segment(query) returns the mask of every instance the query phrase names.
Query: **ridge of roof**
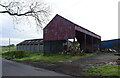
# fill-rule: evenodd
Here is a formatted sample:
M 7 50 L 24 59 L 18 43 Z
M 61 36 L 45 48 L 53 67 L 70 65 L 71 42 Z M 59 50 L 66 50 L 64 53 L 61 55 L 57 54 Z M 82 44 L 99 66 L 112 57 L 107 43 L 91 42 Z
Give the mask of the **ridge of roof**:
M 40 41 L 44 39 L 28 39 L 30 40 L 25 40 L 17 44 L 18 45 L 24 43 L 31 41 L 35 41 L 40 40 Z
M 26 41 L 31 41 L 40 40 L 44 40 L 42 39 L 30 39 L 28 40 L 23 40 Z
M 65 18 L 58 14 L 57 13 L 55 17 L 58 16 L 70 22 L 76 26 L 78 27 L 82 27 L 81 28 L 86 30 L 100 37 L 102 36 L 98 35 L 91 31 L 75 23 Z
M 93 32 L 77 24 L 65 18 L 58 14 L 56 14 L 52 19 L 44 28 L 45 29 L 52 20 L 57 17 L 57 16 L 66 20 L 67 21 L 68 21 L 76 26 L 81 28 L 92 33 L 93 34 L 94 34 L 100 37 L 101 39 L 101 36 L 97 34 L 96 34 Z
M 108 40 L 104 40 L 101 42 L 113 41 L 120 40 L 120 38 L 116 39 L 114 39 Z

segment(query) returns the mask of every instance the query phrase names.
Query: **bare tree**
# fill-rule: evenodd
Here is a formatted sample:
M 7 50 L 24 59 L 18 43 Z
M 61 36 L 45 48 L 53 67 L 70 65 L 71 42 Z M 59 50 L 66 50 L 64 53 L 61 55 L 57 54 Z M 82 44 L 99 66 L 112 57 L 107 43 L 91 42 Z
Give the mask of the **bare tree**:
M 19 17 L 30 18 L 28 17 L 32 18 L 30 17 L 34 18 L 35 21 L 37 26 L 41 27 L 42 29 L 42 24 L 43 24 L 47 21 L 49 16 L 50 16 L 51 12 L 51 11 L 50 7 L 40 0 L 35 0 L 37 1 L 33 0 L 8 0 L 6 3 L 6 0 L 2 0 L 4 1 L 0 1 L 0 13 L 4 13 L 5 14 L 6 13 L 10 15 L 11 16 L 15 17 L 17 21 L 18 16 Z

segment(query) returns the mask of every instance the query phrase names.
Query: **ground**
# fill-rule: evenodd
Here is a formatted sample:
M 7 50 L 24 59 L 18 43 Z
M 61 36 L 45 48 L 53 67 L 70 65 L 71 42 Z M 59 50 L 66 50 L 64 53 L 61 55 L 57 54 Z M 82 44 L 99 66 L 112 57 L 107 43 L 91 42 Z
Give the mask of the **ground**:
M 5 59 L 0 57 L 0 60 L 2 60 L 2 76 L 17 76 L 23 76 L 23 77 L 24 78 L 24 76 L 33 76 L 32 78 L 34 78 L 34 76 L 60 76 L 65 76 L 65 77 L 69 75 L 65 75 L 63 74 L 57 73 L 53 71 L 46 70 L 42 68 L 38 68 L 27 65 L 22 64 L 14 61 L 8 60 Z M 15 77 L 14 78 L 17 78 L 18 77 Z M 30 77 L 26 77 L 28 78 Z M 8 78 L 9 77 L 6 77 Z M 10 77 L 11 78 L 13 77 Z
M 90 71 L 96 71 L 98 70 L 94 70 L 98 67 L 94 67 L 97 66 L 101 68 L 101 66 L 99 66 L 100 65 L 115 65 L 113 66 L 108 66 L 111 67 L 117 67 L 115 66 L 116 64 L 117 56 L 114 55 L 114 53 L 104 53 L 90 54 L 84 55 L 87 56 L 87 57 L 82 56 L 82 59 L 81 56 L 69 56 L 64 55 L 64 58 L 63 55 L 55 55 L 55 56 L 51 58 L 46 56 L 46 59 L 44 55 L 43 57 L 40 52 L 40 55 L 39 53 L 31 54 L 30 52 L 30 57 L 26 58 L 28 57 L 21 59 L 23 60 L 27 60 L 25 61 L 17 61 L 19 62 L 30 65 L 35 67 L 42 68 L 54 71 L 60 73 L 66 74 L 68 75 L 75 76 L 90 75 L 90 74 L 83 73 L 86 71 L 86 68 L 93 66 L 93 68 L 90 68 Z M 1 47 L 0 48 L 2 48 L 2 51 L 1 50 L 0 53 L 1 55 L 1 51 L 2 53 L 9 51 L 9 47 Z M 11 51 L 14 50 L 16 49 L 13 47 L 11 47 Z M 59 61 L 62 60 L 65 59 L 67 59 L 63 61 Z M 106 66 L 102 66 L 103 69 L 103 67 L 107 67 Z M 43 59 L 44 57 L 44 60 L 39 60 L 42 59 Z M 33 60 L 28 60 L 28 59 L 32 59 Z M 37 60 L 38 58 L 39 62 Z M 101 74 L 96 74 L 99 75 Z M 74 61 L 73 59 L 74 57 Z M 59 59 L 60 58 L 62 59 Z
M 7 46 L 0 46 L 0 55 L 3 53 L 10 51 L 8 50 L 12 51 L 16 50 L 16 47 L 14 46 L 9 47 Z
M 116 56 L 112 53 L 99 53 L 96 55 L 87 57 L 78 59 L 79 60 L 73 60 L 75 61 L 68 60 L 56 62 L 45 62 L 41 61 L 37 62 L 34 62 L 30 60 L 22 61 L 17 61 L 19 62 L 31 65 L 36 67 L 43 68 L 50 70 L 52 70 L 60 73 L 67 74 L 73 76 L 79 76 L 86 75 L 82 72 L 84 72 L 86 68 L 90 66 L 103 65 L 116 65 L 117 56 Z

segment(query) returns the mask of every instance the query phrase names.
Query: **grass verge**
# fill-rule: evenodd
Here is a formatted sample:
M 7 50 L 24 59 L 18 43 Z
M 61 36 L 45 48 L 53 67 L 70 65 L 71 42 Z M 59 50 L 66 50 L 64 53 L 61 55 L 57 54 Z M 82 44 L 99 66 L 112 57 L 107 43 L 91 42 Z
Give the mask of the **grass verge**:
M 5 46 L 0 46 L 0 55 L 3 53 L 8 52 L 10 50 L 11 51 L 15 51 L 16 49 L 16 47 L 14 46 L 9 46 L 11 47 Z
M 27 51 L 26 56 L 26 57 L 18 59 L 14 59 L 12 60 L 21 61 L 27 60 L 38 61 L 44 61 L 57 62 L 67 60 L 75 60 L 86 57 L 95 55 L 97 53 L 87 53 L 82 56 L 75 56 L 71 55 L 59 54 L 52 54 L 44 55 L 43 52 L 39 53 L 38 52 L 34 53 L 28 53 Z
M 100 75 L 105 76 L 120 76 L 120 66 L 118 65 L 102 65 L 98 66 L 94 66 L 88 67 L 84 73 L 85 75 L 89 75 L 100 76 Z

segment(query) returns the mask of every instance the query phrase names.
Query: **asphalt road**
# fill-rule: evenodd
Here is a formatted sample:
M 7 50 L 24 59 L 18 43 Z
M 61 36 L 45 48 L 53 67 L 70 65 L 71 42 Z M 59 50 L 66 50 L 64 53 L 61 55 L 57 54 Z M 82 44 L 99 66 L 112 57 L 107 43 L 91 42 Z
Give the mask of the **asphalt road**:
M 1 58 L 0 59 L 2 59 L 2 76 L 69 76 L 67 75 L 66 75 L 54 72 L 55 71 L 51 71 L 40 68 L 33 67 L 28 65 L 26 65 L 16 62 L 8 60 Z
M 2 58 L 0 56 L 0 78 L 2 77 Z

